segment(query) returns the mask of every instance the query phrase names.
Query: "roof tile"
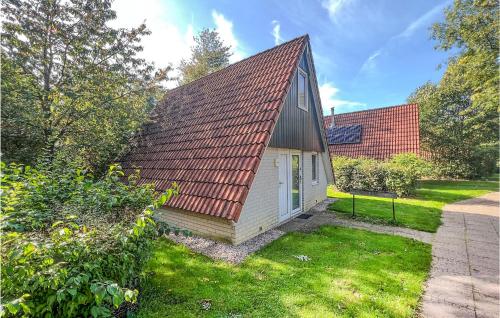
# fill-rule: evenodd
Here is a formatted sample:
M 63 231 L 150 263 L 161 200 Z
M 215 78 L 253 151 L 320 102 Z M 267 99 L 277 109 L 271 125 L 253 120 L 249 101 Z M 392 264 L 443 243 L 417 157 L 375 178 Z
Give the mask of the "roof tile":
M 263 52 L 188 84 L 169 91 L 153 112 L 150 122 L 144 125 L 141 133 L 134 137 L 135 147 L 123 158 L 122 163 L 126 173 L 132 173 L 135 166 L 142 168 L 140 183 L 153 182 L 159 191 L 165 190 L 174 181 L 179 184 L 180 194 L 167 202 L 167 206 L 221 217 L 237 221 L 258 167 L 262 154 L 270 138 L 271 132 L 276 122 L 294 71 L 308 39 L 304 36 Z
M 335 126 L 345 126 L 357 124 L 362 124 L 362 134 L 361 143 L 347 144 L 333 144 L 329 145 L 329 151 L 332 156 L 364 157 L 370 157 L 376 159 L 383 159 L 390 158 L 392 155 L 405 152 L 413 152 L 420 156 L 419 121 L 418 104 L 408 104 L 348 113 L 334 115 L 334 122 Z M 329 127 L 332 119 L 331 116 L 324 116 L 325 129 Z

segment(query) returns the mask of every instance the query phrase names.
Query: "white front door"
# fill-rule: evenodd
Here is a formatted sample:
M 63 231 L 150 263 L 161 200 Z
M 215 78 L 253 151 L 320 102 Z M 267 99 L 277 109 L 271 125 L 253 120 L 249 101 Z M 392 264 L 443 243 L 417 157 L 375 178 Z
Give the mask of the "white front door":
M 298 151 L 291 151 L 287 150 L 281 152 L 279 155 L 279 159 L 278 163 L 279 167 L 279 220 L 280 222 L 288 219 L 302 210 L 302 170 L 301 153 Z
M 290 218 L 290 211 L 288 203 L 288 191 L 289 193 L 288 186 L 288 153 L 281 153 L 279 156 L 279 163 L 278 161 L 279 169 L 279 218 L 280 222 Z

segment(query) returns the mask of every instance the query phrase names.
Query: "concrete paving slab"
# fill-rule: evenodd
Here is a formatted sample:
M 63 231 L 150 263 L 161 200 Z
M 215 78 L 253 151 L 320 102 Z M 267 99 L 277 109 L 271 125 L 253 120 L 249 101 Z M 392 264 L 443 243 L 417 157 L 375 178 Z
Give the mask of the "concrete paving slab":
M 476 318 L 474 310 L 468 308 L 458 307 L 452 304 L 447 303 L 428 300 L 429 301 L 424 301 L 422 308 L 423 313 L 424 312 L 426 317 L 446 317 L 467 318 Z
M 463 201 L 448 205 L 443 208 L 442 223 L 434 238 L 432 251 L 433 259 L 430 275 L 423 298 L 421 313 L 424 317 L 473 317 L 498 318 L 500 314 L 499 253 L 499 236 L 498 231 L 499 217 L 500 191 L 477 198 Z

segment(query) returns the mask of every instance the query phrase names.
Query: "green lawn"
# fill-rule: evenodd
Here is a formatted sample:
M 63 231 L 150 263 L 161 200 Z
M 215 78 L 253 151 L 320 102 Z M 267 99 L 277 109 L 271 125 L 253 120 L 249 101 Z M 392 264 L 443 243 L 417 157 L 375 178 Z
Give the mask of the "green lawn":
M 190 251 L 186 248 L 163 239 L 158 242 L 155 248 L 154 257 L 147 266 L 146 274 L 147 280 L 141 293 L 138 317 L 378 317 L 410 317 L 414 315 L 431 262 L 431 249 L 429 245 L 400 237 L 379 234 L 358 230 L 325 226 L 312 233 L 290 233 L 274 242 L 256 254 L 251 256 L 242 265 L 232 265 L 224 262 L 216 261 Z M 295 255 L 307 255 L 311 261 L 299 261 Z M 203 302 L 212 304 L 209 310 L 202 309 Z
M 395 200 L 395 205 L 397 225 L 430 232 L 435 232 L 440 224 L 441 210 L 445 204 L 471 198 L 485 194 L 492 191 L 498 191 L 499 182 L 477 181 L 421 181 L 414 198 L 401 198 Z M 374 222 L 389 223 L 392 218 L 392 199 L 372 197 L 356 196 L 355 203 L 355 210 L 358 218 Z M 332 187 L 328 191 L 328 196 L 341 199 L 331 204 L 330 209 L 338 212 L 342 212 L 350 215 L 352 212 L 352 195 L 335 191 Z

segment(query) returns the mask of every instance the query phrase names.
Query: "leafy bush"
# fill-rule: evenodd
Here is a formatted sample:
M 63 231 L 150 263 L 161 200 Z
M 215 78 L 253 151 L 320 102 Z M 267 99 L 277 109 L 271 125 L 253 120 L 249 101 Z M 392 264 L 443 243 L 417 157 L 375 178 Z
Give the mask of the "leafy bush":
M 355 177 L 358 163 L 360 159 L 354 159 L 347 157 L 342 156 L 338 156 L 333 158 L 333 166 L 335 173 L 335 177 L 336 187 L 341 191 L 348 192 L 358 187 L 354 184 L 356 178 Z
M 379 192 L 382 191 L 386 191 L 386 178 L 387 172 L 384 168 L 384 166 L 379 164 L 380 163 L 373 159 L 364 159 L 359 161 L 355 175 L 358 179 L 356 183 L 359 185 L 358 189 L 368 189 Z
M 391 191 L 395 192 L 400 196 L 409 196 L 416 190 L 417 182 L 421 177 L 430 175 L 432 171 L 431 165 L 414 154 L 412 153 L 404 153 L 393 156 L 388 162 L 384 163 L 386 174 L 386 180 L 385 180 L 387 187 Z
M 92 317 L 111 316 L 113 310 L 127 302 L 136 302 L 141 268 L 149 256 L 151 240 L 158 235 L 158 229 L 152 218 L 154 208 L 163 205 L 177 190 L 176 185 L 156 199 L 153 185 L 136 185 L 137 173 L 130 176 L 127 184 L 122 182 L 124 175 L 119 166 L 112 165 L 104 179 L 96 180 L 83 169 L 69 169 L 65 171 L 40 171 L 29 167 L 14 165 L 6 166 L 2 163 L 2 214 L 1 218 L 2 238 L 1 256 L 2 266 L 2 314 L 13 316 L 73 317 L 77 316 Z
M 354 190 L 358 190 L 382 192 L 390 191 L 395 192 L 400 196 L 407 196 L 413 193 L 418 179 L 429 174 L 432 170 L 427 162 L 419 158 L 415 154 L 409 153 L 396 155 L 388 161 L 378 161 L 373 159 L 363 158 L 359 158 L 355 159 L 346 157 L 338 157 L 334 158 L 333 163 L 336 179 L 336 186 L 340 191 L 347 192 Z
M 495 172 L 497 167 L 497 163 L 499 159 L 498 143 L 475 146 L 473 150 L 460 149 L 460 154 L 452 154 L 448 157 L 439 157 L 435 154 L 432 159 L 436 169 L 434 173 L 436 177 L 442 178 L 465 179 L 476 179 L 489 176 Z

